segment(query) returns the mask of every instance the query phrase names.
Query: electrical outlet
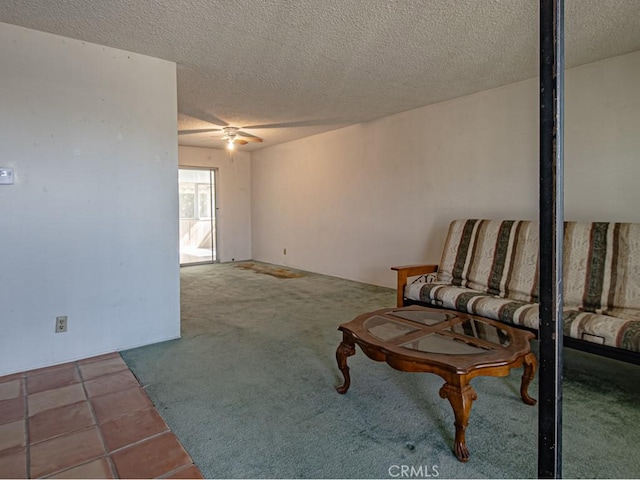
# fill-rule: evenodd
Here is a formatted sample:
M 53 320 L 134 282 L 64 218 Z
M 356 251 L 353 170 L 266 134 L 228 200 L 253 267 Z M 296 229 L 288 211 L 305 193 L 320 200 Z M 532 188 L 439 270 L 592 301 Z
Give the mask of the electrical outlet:
M 66 316 L 58 316 L 57 315 L 56 320 L 55 332 L 58 333 L 66 332 L 67 330 L 67 323 L 68 317 Z

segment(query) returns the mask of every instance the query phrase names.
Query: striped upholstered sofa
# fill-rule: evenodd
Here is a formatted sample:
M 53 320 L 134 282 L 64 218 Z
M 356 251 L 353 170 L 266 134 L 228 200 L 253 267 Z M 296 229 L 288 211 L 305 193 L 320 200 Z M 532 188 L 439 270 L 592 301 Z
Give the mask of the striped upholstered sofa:
M 538 327 L 538 223 L 529 221 L 475 220 L 456 220 L 451 223 L 439 265 L 416 265 L 392 268 L 398 272 L 398 305 L 420 304 L 471 313 L 535 331 Z M 564 345 L 635 363 L 640 363 L 640 224 L 620 223 L 587 223 L 565 222 L 563 259 Z

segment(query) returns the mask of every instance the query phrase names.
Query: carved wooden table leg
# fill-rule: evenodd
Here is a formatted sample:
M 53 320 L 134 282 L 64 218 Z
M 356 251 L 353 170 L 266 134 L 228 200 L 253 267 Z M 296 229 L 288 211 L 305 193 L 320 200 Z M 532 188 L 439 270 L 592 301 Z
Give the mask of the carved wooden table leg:
M 462 462 L 468 461 L 469 457 L 469 452 L 466 446 L 465 433 L 470 413 L 472 402 L 477 399 L 477 394 L 470 384 L 459 386 L 446 383 L 439 391 L 441 398 L 447 398 L 453 408 L 455 419 L 455 433 L 454 452 L 457 458 Z
M 536 405 L 536 400 L 529 396 L 528 392 L 528 388 L 535 375 L 537 368 L 537 360 L 534 354 L 531 352 L 524 357 L 524 372 L 522 378 L 520 393 L 523 400 L 526 404 L 531 405 Z
M 352 338 L 347 332 L 343 332 L 343 339 L 337 348 L 336 355 L 338 366 L 343 375 L 344 379 L 344 384 L 335 389 L 341 394 L 346 393 L 350 386 L 350 379 L 349 368 L 347 365 L 347 358 L 355 354 L 355 344 Z

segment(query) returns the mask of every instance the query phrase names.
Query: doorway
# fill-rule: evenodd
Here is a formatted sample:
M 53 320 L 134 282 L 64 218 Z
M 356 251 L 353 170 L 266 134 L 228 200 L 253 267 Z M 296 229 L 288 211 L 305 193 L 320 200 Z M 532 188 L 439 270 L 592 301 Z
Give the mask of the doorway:
M 217 245 L 216 212 L 216 169 L 184 168 L 179 168 L 178 176 L 179 186 L 179 232 L 180 266 L 207 263 L 218 262 Z

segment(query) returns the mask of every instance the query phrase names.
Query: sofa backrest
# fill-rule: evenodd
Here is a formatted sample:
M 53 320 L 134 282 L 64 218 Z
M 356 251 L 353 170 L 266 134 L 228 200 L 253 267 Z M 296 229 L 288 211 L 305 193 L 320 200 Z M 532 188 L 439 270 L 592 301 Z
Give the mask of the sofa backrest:
M 474 220 L 456 220 L 451 223 L 438 270 L 438 280 L 495 295 L 525 302 L 536 302 L 538 287 L 538 232 L 537 225 L 530 221 Z
M 574 306 L 585 311 L 600 313 L 617 309 L 640 309 L 640 224 L 624 223 L 587 223 L 565 222 L 563 269 L 564 269 L 563 281 L 564 303 L 570 307 Z
M 451 223 L 439 267 L 438 280 L 511 299 L 527 302 L 538 302 L 538 261 L 539 247 L 537 222 L 505 220 L 472 220 L 456 220 Z M 640 309 L 640 224 L 622 223 L 589 223 L 565 222 L 563 262 L 563 287 L 565 307 L 598 313 L 618 309 Z

